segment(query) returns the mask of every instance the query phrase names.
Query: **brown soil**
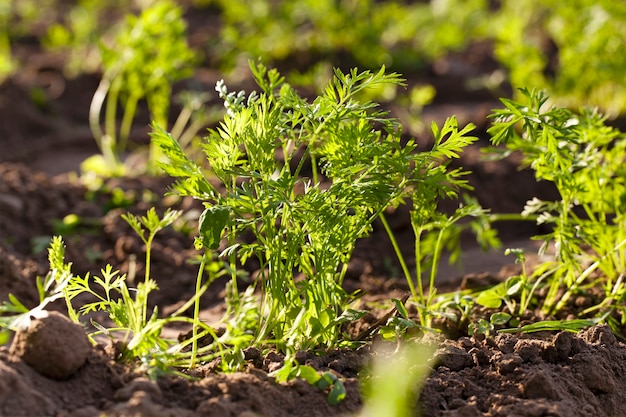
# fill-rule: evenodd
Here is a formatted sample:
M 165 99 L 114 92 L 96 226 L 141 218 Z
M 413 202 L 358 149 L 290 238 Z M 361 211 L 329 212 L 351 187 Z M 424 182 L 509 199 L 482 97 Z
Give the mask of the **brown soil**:
M 58 231 L 59 220 L 71 213 L 88 220 L 64 237 L 74 274 L 95 272 L 108 263 L 128 274 L 134 266 L 139 277 L 143 271 L 141 242 L 119 216 L 122 212 L 144 213 L 149 207 L 181 209 L 190 214 L 200 207 L 191 199 L 163 198 L 169 179 L 144 177 L 110 180 L 97 192 L 89 191 L 70 174 L 84 158 L 97 152 L 87 126 L 87 111 L 98 77 L 87 75 L 71 80 L 64 79 L 57 59 L 23 44 L 16 52 L 24 58 L 25 70 L 0 86 L 0 301 L 6 301 L 10 292 L 30 308 L 38 302 L 34 279 L 47 273 L 45 242 Z M 216 374 L 212 363 L 195 369 L 192 380 L 167 375 L 153 382 L 134 365 L 115 362 L 115 349 L 105 341 L 80 353 L 84 340 L 72 330 L 54 330 L 67 324 L 54 318 L 51 328 L 44 318 L 33 318 L 32 327 L 15 337 L 12 344 L 0 348 L 0 415 L 109 416 L 319 416 L 354 415 L 362 409 L 360 381 L 369 361 L 378 354 L 367 348 L 356 351 L 298 352 L 298 359 L 320 370 L 330 370 L 343 380 L 349 395 L 337 406 L 329 405 L 323 392 L 300 380 L 278 385 L 267 373 L 279 367 L 283 358 L 275 352 L 246 351 L 247 370 L 231 375 Z M 464 337 L 438 341 L 437 358 L 415 407 L 421 416 L 626 416 L 626 347 L 605 327 L 595 327 L 579 333 L 540 333 L 522 336 Z M 554 191 L 546 184 L 537 184 L 529 171 L 519 171 L 515 158 L 499 162 L 481 162 L 478 149 L 487 142 L 483 140 L 464 154 L 459 164 L 474 172 L 470 178 L 480 203 L 496 212 L 519 212 L 529 197 L 550 197 Z M 154 276 L 160 289 L 152 295 L 151 302 L 163 315 L 172 312 L 193 294 L 196 267 L 186 262 L 195 255 L 192 236 L 168 228 L 159 234 L 154 245 Z M 372 236 L 359 242 L 350 266 L 346 288 L 366 290 L 365 303 L 401 298 L 407 290 L 382 227 L 376 224 Z M 487 112 L 498 104 L 487 92 L 464 92 L 459 78 L 453 70 L 409 80 L 434 82 L 440 92 L 436 103 L 423 113 L 426 124 L 456 113 L 462 123 L 475 122 L 479 134 L 484 134 Z M 496 280 L 505 278 L 517 268 L 499 252 L 483 254 L 468 242 L 462 269 L 442 268 L 439 284 L 450 289 L 477 278 Z M 539 232 L 533 224 L 500 224 L 500 234 L 507 246 L 523 246 L 534 251 L 528 237 Z M 203 297 L 201 317 L 210 323 L 223 311 L 224 282 L 216 282 Z M 406 207 L 393 214 L 390 222 L 410 260 L 412 237 Z M 480 63 L 453 55 L 436 68 L 448 68 L 463 64 L 474 72 L 492 68 L 484 44 L 471 51 L 472 56 L 486 56 Z M 42 104 L 31 100 L 34 90 L 48 96 Z M 137 129 L 133 139 L 146 142 L 146 129 Z M 209 86 L 219 77 L 204 73 L 202 81 Z M 114 197 L 116 189 L 124 190 L 126 206 Z M 64 304 L 56 302 L 49 309 L 64 312 Z M 373 309 L 369 323 L 385 313 Z M 60 90 L 45 81 L 52 79 L 62 83 Z M 194 227 L 193 215 L 189 217 L 189 227 Z M 253 273 L 254 265 L 245 266 Z

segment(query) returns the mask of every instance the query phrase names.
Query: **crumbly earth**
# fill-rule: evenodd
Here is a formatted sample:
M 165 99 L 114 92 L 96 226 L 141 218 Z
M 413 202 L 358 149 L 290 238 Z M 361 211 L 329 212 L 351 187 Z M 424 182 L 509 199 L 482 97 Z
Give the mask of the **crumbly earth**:
M 159 233 L 153 247 L 153 273 L 159 287 L 149 301 L 165 316 L 193 295 L 196 266 L 188 262 L 195 254 L 192 237 L 183 230 L 194 227 L 200 205 L 196 201 L 163 196 L 170 179 L 140 177 L 110 180 L 96 192 L 88 189 L 70 174 L 83 159 L 97 152 L 87 126 L 89 102 L 98 82 L 97 76 L 84 75 L 72 80 L 63 79 L 60 62 L 27 44 L 14 49 L 26 64 L 25 70 L 0 86 L 0 303 L 12 294 L 30 308 L 39 300 L 34 279 L 47 273 L 46 245 L 53 233 L 63 233 L 74 274 L 96 273 L 108 262 L 123 273 L 143 275 L 143 245 L 119 215 L 127 211 L 142 215 L 152 205 L 160 212 L 169 207 L 186 211 L 187 221 Z M 86 349 L 86 358 L 78 369 L 66 369 L 62 379 L 55 379 L 10 351 L 10 343 L 0 348 L 0 416 L 112 416 L 195 416 L 280 417 L 357 415 L 363 407 L 360 384 L 372 358 L 378 355 L 368 346 L 356 351 L 298 352 L 298 359 L 322 371 L 330 370 L 344 382 L 348 395 L 337 407 L 327 404 L 326 393 L 299 380 L 279 385 L 267 373 L 281 365 L 282 357 L 274 352 L 247 351 L 248 365 L 242 372 L 230 375 L 216 374 L 214 364 L 204 364 L 193 372 L 194 380 L 166 375 L 152 382 L 138 365 L 115 362 L 115 349 L 104 341 Z M 579 333 L 544 333 L 471 338 L 450 332 L 451 339 L 436 341 L 437 357 L 415 403 L 415 415 L 426 417 L 453 416 L 459 417 L 626 416 L 626 347 L 604 327 L 595 327 Z M 496 212 L 519 212 L 529 197 L 549 198 L 555 191 L 545 184 L 537 184 L 529 171 L 520 171 L 515 156 L 500 162 L 482 162 L 478 148 L 485 144 L 486 114 L 498 104 L 485 90 L 473 96 L 463 91 L 463 77 L 438 73 L 437 78 L 417 76 L 410 83 L 432 82 L 439 91 L 435 104 L 424 111 L 425 124 L 456 114 L 461 124 L 475 122 L 480 142 L 463 154 L 459 164 L 474 173 L 469 177 L 480 203 Z M 401 297 L 408 291 L 382 227 L 376 223 L 372 236 L 358 243 L 344 284 L 348 290 L 364 289 L 364 309 Z M 464 270 L 442 269 L 439 284 L 448 289 L 497 281 L 516 272 L 511 260 L 496 253 L 481 255 L 468 242 Z M 467 55 L 453 54 L 442 68 L 459 66 L 475 75 L 494 68 L 485 45 L 477 45 Z M 224 282 L 217 280 L 203 296 L 201 318 L 211 323 L 224 311 Z M 413 241 L 406 207 L 401 207 L 388 220 L 409 260 Z M 528 245 L 528 237 L 541 232 L 534 225 L 502 223 L 500 233 L 509 246 Z M 50 342 L 57 355 L 69 354 L 78 347 L 69 337 L 62 337 Z M 385 312 L 374 308 L 353 330 L 365 329 Z M 61 219 L 73 213 L 83 220 L 76 228 L 66 228 Z M 145 144 L 146 128 L 135 128 L 130 140 Z M 201 81 L 209 92 L 219 75 L 205 75 Z M 46 346 L 38 346 L 30 363 L 45 359 Z M 62 89 L 53 91 L 44 80 L 62 80 Z M 33 91 L 45 94 L 44 102 L 35 103 L 30 98 Z M 51 303 L 50 311 L 65 312 L 63 302 Z M 259 266 L 251 262 L 244 266 L 252 275 Z M 14 349 L 30 348 L 17 339 Z M 421 147 L 429 138 L 418 137 Z M 95 316 L 94 320 L 106 320 L 106 315 Z M 451 209 L 457 203 L 449 202 L 444 208 Z
M 553 335 L 516 337 L 509 334 L 501 334 L 493 338 L 481 340 L 465 338 L 452 342 L 447 341 L 439 351 L 439 363 L 425 384 L 420 400 L 424 416 L 491 416 L 495 417 L 522 416 L 529 417 L 552 416 L 556 417 L 577 416 L 626 416 L 626 383 L 626 345 L 618 341 L 607 326 L 597 326 L 577 333 L 561 332 Z

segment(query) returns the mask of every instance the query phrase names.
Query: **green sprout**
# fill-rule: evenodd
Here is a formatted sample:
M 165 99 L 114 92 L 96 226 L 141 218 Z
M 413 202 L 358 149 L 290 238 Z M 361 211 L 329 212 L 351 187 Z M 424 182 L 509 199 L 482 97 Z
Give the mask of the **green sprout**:
M 538 303 L 543 315 L 550 316 L 561 311 L 573 296 L 591 286 L 600 286 L 606 291 L 606 300 L 583 313 L 607 319 L 615 331 L 624 320 L 621 305 L 623 298 L 623 275 L 626 270 L 626 232 L 623 203 L 626 199 L 624 160 L 626 156 L 626 143 L 621 132 L 604 124 L 604 117 L 594 110 L 583 109 L 579 115 L 565 108 L 547 106 L 548 98 L 543 91 L 522 89 L 521 94 L 525 96 L 528 104 L 502 99 L 505 108 L 493 112 L 494 123 L 489 132 L 495 145 L 504 144 L 507 149 L 502 155 L 517 151 L 523 154 L 523 164 L 534 170 L 537 180 L 552 182 L 560 195 L 558 201 L 544 201 L 534 198 L 528 202 L 522 215 L 534 218 L 537 223 L 550 226 L 550 232 L 535 238 L 544 242 L 540 250 L 541 254 L 553 251 L 554 259 L 541 265 L 529 276 L 526 272 L 505 284 L 501 295 L 516 295 L 521 296 L 520 310 L 529 305 L 531 296 L 540 288 L 546 289 L 545 298 Z M 616 313 L 618 318 L 606 313 Z
M 85 168 L 94 167 L 98 172 L 98 167 L 111 175 L 120 175 L 125 173 L 120 159 L 126 148 L 132 125 L 140 100 L 145 99 L 152 119 L 161 126 L 167 126 L 172 88 L 173 83 L 190 75 L 195 56 L 187 45 L 185 27 L 181 9 L 170 1 L 159 1 L 142 12 L 140 16 L 128 15 L 125 26 L 120 29 L 111 45 L 102 44 L 102 58 L 105 71 L 102 79 L 93 97 L 90 109 L 89 122 L 93 134 L 102 154 L 85 162 Z M 152 148 L 149 154 L 148 172 L 154 172 L 156 162 L 159 158 L 158 149 Z M 117 111 L 120 104 L 123 108 L 122 120 L 118 131 L 117 122 Z M 104 109 L 104 130 L 100 120 Z

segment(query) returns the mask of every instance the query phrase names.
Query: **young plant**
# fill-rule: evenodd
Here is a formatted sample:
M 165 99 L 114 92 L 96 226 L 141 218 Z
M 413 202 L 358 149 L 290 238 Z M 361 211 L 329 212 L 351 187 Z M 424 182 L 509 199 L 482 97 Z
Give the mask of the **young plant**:
M 44 278 L 37 277 L 36 282 L 36 286 L 39 298 L 39 305 L 29 309 L 25 306 L 12 294 L 8 294 L 8 300 L 0 305 L 0 327 L 4 329 L 14 331 L 20 328 L 27 327 L 30 322 L 31 317 L 38 317 L 43 310 L 51 303 L 59 299 L 65 298 L 68 308 L 71 309 L 71 305 L 67 296 L 69 292 L 69 284 L 73 277 L 71 271 L 71 264 L 66 264 L 64 260 L 65 251 L 62 239 L 56 235 L 50 243 L 48 251 L 48 257 L 50 270 Z
M 372 223 L 389 207 L 398 204 L 416 190 L 428 189 L 431 194 L 422 196 L 431 200 L 460 184 L 453 175 L 446 175 L 444 166 L 437 167 L 438 158 L 453 155 L 472 140 L 457 132 L 455 122 L 449 121 L 438 139 L 439 153 L 423 155 L 415 152 L 416 144 L 411 140 L 401 146 L 399 126 L 372 102 L 359 100 L 361 93 L 369 88 L 387 84 L 398 85 L 402 82 L 397 74 L 385 74 L 384 69 L 376 73 L 351 71 L 347 75 L 338 70 L 322 95 L 309 102 L 298 96 L 275 70 L 268 70 L 262 65 L 250 65 L 261 92 L 249 94 L 229 92 L 221 81 L 216 88 L 225 102 L 227 114 L 219 128 L 211 131 L 203 146 L 213 175 L 224 187 L 221 193 L 201 169 L 185 155 L 177 142 L 156 124 L 152 140 L 173 163 L 161 165 L 166 173 L 179 178 L 173 192 L 205 200 L 206 213 L 220 213 L 219 221 L 201 222 L 200 235 L 208 237 L 213 247 L 219 237 L 226 242 L 222 255 L 229 259 L 232 271 L 236 270 L 238 260 L 243 263 L 250 257 L 256 257 L 261 266 L 257 283 L 261 288 L 261 320 L 255 331 L 255 345 L 272 339 L 282 351 L 337 346 L 341 336 L 341 324 L 360 316 L 349 308 L 350 296 L 341 287 L 356 240 L 370 233 Z M 239 238 L 247 232 L 255 237 L 251 244 Z M 444 136 L 451 131 L 455 140 L 444 141 Z
M 524 164 L 533 169 L 537 179 L 552 182 L 561 196 L 558 201 L 542 201 L 536 198 L 528 202 L 523 214 L 537 216 L 537 223 L 551 226 L 551 232 L 535 238 L 545 241 L 540 251 L 545 253 L 553 242 L 555 260 L 541 270 L 553 272 L 547 277 L 539 275 L 546 280 L 547 294 L 540 307 L 544 315 L 551 315 L 563 309 L 573 295 L 591 285 L 600 284 L 607 292 L 607 297 L 613 300 L 622 292 L 622 278 L 626 270 L 626 217 L 623 203 L 626 199 L 626 169 L 623 162 L 626 158 L 626 142 L 619 131 L 604 124 L 604 118 L 594 110 L 583 110 L 579 115 L 563 108 L 548 107 L 546 93 L 522 89 L 521 93 L 527 98 L 528 104 L 503 99 L 504 109 L 494 111 L 492 116 L 495 121 L 489 131 L 494 144 L 506 144 L 507 153 L 518 151 L 522 153 Z M 616 308 L 613 303 L 605 303 L 593 312 L 599 317 Z
M 177 192 L 206 200 L 206 212 L 221 213 L 220 222 L 201 223 L 200 236 L 220 237 L 225 234 L 228 246 L 222 253 L 230 259 L 234 272 L 237 257 L 243 262 L 251 256 L 256 256 L 262 265 L 258 282 L 262 289 L 262 317 L 255 336 L 256 344 L 271 337 L 283 349 L 336 345 L 340 335 L 340 324 L 352 315 L 347 308 L 349 297 L 341 287 L 350 255 L 358 238 L 366 235 L 377 215 L 402 194 L 412 146 L 402 149 L 392 121 L 383 118 L 383 112 L 370 112 L 375 104 L 355 101 L 359 91 L 376 84 L 401 82 L 396 74 L 372 73 L 336 73 L 336 77 L 323 96 L 310 103 L 299 97 L 283 80 L 276 71 L 252 65 L 253 74 L 263 92 L 249 96 L 230 94 L 221 83 L 217 87 L 226 104 L 228 114 L 218 130 L 211 131 L 204 148 L 213 173 L 226 189 L 222 194 L 210 183 L 198 166 L 186 157 L 174 139 L 156 126 L 153 140 L 174 163 L 162 167 L 171 175 L 183 178 L 174 186 Z M 256 240 L 251 244 L 237 240 L 246 232 L 254 234 Z M 311 179 L 303 177 L 306 162 L 311 164 Z M 384 133 L 373 129 L 376 122 L 383 124 Z M 327 186 L 320 182 L 322 174 L 329 180 Z M 296 152 L 305 145 L 304 157 Z M 282 158 L 274 157 L 277 150 Z
M 415 254 L 416 268 L 415 277 L 412 276 L 393 233 L 384 215 L 380 216 L 383 225 L 391 241 L 410 289 L 413 301 L 417 306 L 419 324 L 429 328 L 433 317 L 440 314 L 435 306 L 436 289 L 435 285 L 441 256 L 447 249 L 451 254 L 451 261 L 457 260 L 460 253 L 460 240 L 461 232 L 466 229 L 472 230 L 483 248 L 498 247 L 500 243 L 490 223 L 500 219 L 495 215 L 489 215 L 475 200 L 465 196 L 465 202 L 451 215 L 447 215 L 438 210 L 439 198 L 457 198 L 459 189 L 472 189 L 463 177 L 469 173 L 460 168 L 449 169 L 450 160 L 458 157 L 462 149 L 478 139 L 467 134 L 474 128 L 471 124 L 460 130 L 455 118 L 449 118 L 440 130 L 433 122 L 432 129 L 435 141 L 431 150 L 416 154 L 412 158 L 415 163 L 415 170 L 423 175 L 414 177 L 411 189 L 407 194 L 412 199 L 411 222 L 415 237 Z M 424 288 L 424 279 L 429 285 Z
M 547 275 L 538 273 L 544 268 L 537 268 L 533 274 L 534 280 L 528 275 L 525 263 L 526 259 L 523 249 L 506 249 L 505 254 L 515 254 L 516 258 L 516 263 L 520 264 L 522 269 L 521 274 L 512 276 L 508 278 L 503 282 L 487 289 L 479 291 L 475 298 L 476 302 L 484 307 L 494 309 L 499 309 L 504 302 L 510 314 L 519 318 L 528 311 L 531 303 L 535 297 L 536 290 L 546 277 L 552 273 L 550 270 Z
M 168 126 L 170 99 L 173 83 L 189 75 L 195 58 L 193 53 L 187 45 L 185 34 L 185 26 L 180 8 L 170 1 L 159 1 L 144 10 L 140 16 L 129 15 L 125 26 L 120 29 L 111 46 L 102 45 L 102 59 L 104 67 L 104 74 L 91 103 L 89 121 L 91 129 L 102 155 L 86 161 L 85 168 L 94 167 L 113 175 L 124 174 L 124 169 L 120 157 L 125 150 L 130 131 L 140 100 L 146 99 L 151 118 L 161 126 Z M 148 171 L 154 171 L 158 150 L 153 148 L 149 154 Z M 117 122 L 118 104 L 123 106 L 123 115 L 118 131 Z M 101 117 L 104 108 L 104 131 L 101 126 Z
M 504 312 L 496 312 L 498 313 L 491 314 L 488 320 L 480 318 L 475 323 L 470 323 L 468 327 L 468 333 L 470 336 L 476 334 L 480 334 L 484 335 L 488 337 L 493 334 L 497 326 L 501 326 L 507 324 L 511 318 L 511 314 Z
M 157 214 L 154 209 L 150 209 L 145 216 L 137 217 L 127 214 L 122 216 L 142 239 L 146 246 L 145 280 L 137 284 L 137 288 L 133 290 L 135 297 L 131 296 L 131 290 L 127 285 L 126 275 L 121 275 L 109 265 L 101 270 L 101 276 L 92 276 L 88 273 L 83 277 L 76 276 L 71 278 L 68 284 L 65 295 L 68 302 L 68 311 L 71 318 L 78 322 L 80 317 L 92 311 L 107 311 L 117 327 L 108 329 L 92 321 L 99 331 L 107 335 L 117 332 L 124 332 L 124 340 L 131 336 L 125 347 L 125 353 L 130 357 L 146 357 L 155 349 L 164 350 L 168 345 L 160 339 L 161 328 L 166 322 L 157 318 L 157 309 L 148 319 L 148 297 L 151 292 L 158 288 L 156 283 L 151 277 L 151 248 L 154 237 L 160 230 L 169 225 L 179 217 L 181 213 L 176 211 L 167 210 L 161 219 Z M 88 293 L 95 297 L 97 301 L 84 304 L 76 311 L 71 305 L 71 300 L 84 293 Z M 96 290 L 92 287 L 94 283 L 101 289 Z

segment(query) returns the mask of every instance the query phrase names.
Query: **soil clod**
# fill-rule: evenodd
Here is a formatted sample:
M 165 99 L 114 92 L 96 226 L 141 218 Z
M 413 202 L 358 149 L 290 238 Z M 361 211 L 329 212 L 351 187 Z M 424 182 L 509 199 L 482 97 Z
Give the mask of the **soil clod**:
M 62 380 L 68 379 L 85 363 L 91 349 L 91 345 L 83 328 L 58 312 L 46 312 L 46 315 L 33 319 L 28 327 L 17 331 L 10 349 L 10 354 L 28 364 L 40 374 L 53 379 Z

